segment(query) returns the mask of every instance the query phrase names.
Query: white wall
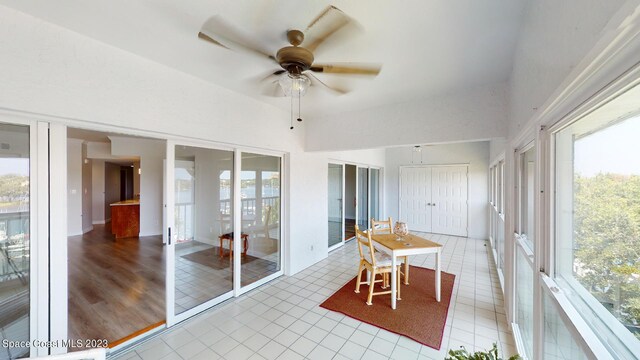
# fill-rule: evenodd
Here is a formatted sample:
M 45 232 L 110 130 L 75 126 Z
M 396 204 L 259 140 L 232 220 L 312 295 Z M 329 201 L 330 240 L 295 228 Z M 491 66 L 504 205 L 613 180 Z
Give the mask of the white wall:
M 468 236 L 473 238 L 488 239 L 488 222 L 487 205 L 489 198 L 489 142 L 478 142 L 427 146 L 422 148 L 422 164 L 427 165 L 452 164 L 469 164 L 468 180 L 469 184 L 468 215 Z M 385 181 L 386 201 L 386 211 L 383 215 L 383 219 L 390 216 L 397 220 L 399 212 L 399 167 L 403 165 L 412 165 L 413 147 L 400 147 L 386 149 Z
M 315 153 L 292 153 L 289 159 L 290 166 L 285 175 L 290 187 L 290 196 L 288 200 L 290 208 L 290 218 L 286 220 L 291 224 L 290 265 L 294 271 L 299 271 L 327 257 L 328 251 L 328 163 L 338 161 L 380 167 L 384 167 L 385 151 L 381 149 L 356 151 Z M 305 224 L 306 229 L 296 224 Z
M 465 141 L 487 140 L 491 138 L 507 135 L 506 89 L 505 84 L 497 84 L 482 87 L 467 89 L 444 95 L 362 110 L 353 111 L 311 120 L 307 123 L 306 150 L 344 150 L 374 148 L 386 146 L 392 146 Z
M 542 0 L 528 2 L 514 58 L 513 70 L 509 82 L 508 132 L 510 140 L 517 135 L 526 123 L 547 100 L 566 77 L 601 37 L 603 28 L 626 0 L 566 0 L 562 1 Z
M 82 147 L 81 165 L 82 167 L 82 232 L 85 233 L 93 229 L 92 223 L 93 219 L 92 210 L 92 166 L 91 161 L 87 159 L 87 144 L 83 142 Z
M 144 236 L 161 235 L 163 227 L 163 189 L 164 177 L 163 164 L 165 156 L 166 146 L 164 141 L 156 140 L 125 137 L 110 136 L 111 144 L 111 154 L 115 156 L 124 156 L 128 157 L 135 156 L 140 157 L 140 167 L 141 171 L 140 180 L 140 236 Z
M 0 108 L 23 114 L 42 114 L 52 121 L 95 130 L 113 130 L 117 127 L 118 132 L 164 138 L 184 137 L 253 148 L 280 151 L 289 155 L 285 176 L 290 189 L 287 200 L 290 212 L 285 221 L 290 226 L 289 233 L 290 242 L 286 247 L 285 262 L 289 264 L 288 273 L 295 273 L 327 256 L 327 166 L 329 158 L 365 163 L 374 158 L 384 165 L 384 151 L 377 150 L 348 153 L 304 153 L 303 148 L 306 121 L 289 131 L 289 114 L 285 111 L 105 44 L 0 5 L 0 42 L 4 53 L 10 56 L 0 56 L 0 67 L 3 71 L 3 79 L 0 83 Z M 144 182 L 147 166 L 142 159 L 141 202 L 145 203 Z M 152 219 L 149 232 L 155 233 L 162 229 Z M 65 239 L 52 239 L 52 247 Z M 53 206 L 52 211 L 67 211 Z M 154 170 L 161 174 L 162 164 Z
M 73 139 L 68 139 L 67 146 L 67 209 L 59 209 L 67 212 L 67 236 L 81 235 L 83 232 L 82 209 L 83 211 L 82 202 L 82 144 L 83 140 Z
M 104 173 L 105 177 L 104 182 L 105 188 L 104 205 L 106 221 L 111 221 L 111 208 L 110 204 L 120 201 L 120 166 L 109 162 L 105 162 L 105 168 Z
M 489 156 L 490 162 L 494 161 L 499 157 L 504 154 L 505 148 L 506 148 L 507 140 L 506 138 L 494 138 L 496 139 L 491 139 L 489 143 Z
M 92 172 L 92 224 L 104 224 L 106 219 L 105 216 L 105 160 L 93 159 L 91 160 Z

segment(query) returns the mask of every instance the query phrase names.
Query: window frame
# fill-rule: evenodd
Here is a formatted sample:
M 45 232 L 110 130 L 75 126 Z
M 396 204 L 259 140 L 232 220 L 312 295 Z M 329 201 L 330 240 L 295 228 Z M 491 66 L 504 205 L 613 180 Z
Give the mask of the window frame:
M 588 344 L 594 346 L 588 352 L 599 359 L 608 356 L 613 359 L 607 347 L 592 327 L 592 322 L 588 322 L 581 316 L 586 310 L 591 311 L 607 328 L 609 332 L 617 337 L 621 343 L 628 345 L 627 349 L 632 353 L 640 353 L 640 343 L 613 315 L 603 308 L 602 304 L 581 284 L 573 277 L 562 276 L 558 270 L 557 248 L 562 240 L 558 239 L 556 215 L 558 206 L 557 155 L 558 150 L 556 138 L 559 133 L 587 117 L 593 111 L 585 111 L 578 116 L 560 121 L 549 129 L 550 148 L 548 161 L 550 166 L 549 178 L 551 190 L 548 195 L 550 207 L 549 220 L 551 224 L 548 234 L 550 238 L 548 257 L 550 263 L 548 275 L 544 282 L 551 290 L 562 294 L 563 301 L 556 303 L 567 313 L 575 314 L 580 319 L 579 323 L 587 327 L 588 331 L 584 329 L 578 329 L 577 333 L 581 335 L 573 338 L 591 339 Z M 629 91 L 633 87 L 630 87 L 601 103 L 597 108 L 603 107 Z M 577 294 L 578 302 L 572 299 L 563 289 L 564 288 Z M 627 119 L 639 116 L 640 110 L 624 118 Z M 608 128 L 608 126 L 596 130 L 596 132 Z M 618 122 L 625 121 L 618 118 Z M 639 82 L 636 86 L 640 86 Z

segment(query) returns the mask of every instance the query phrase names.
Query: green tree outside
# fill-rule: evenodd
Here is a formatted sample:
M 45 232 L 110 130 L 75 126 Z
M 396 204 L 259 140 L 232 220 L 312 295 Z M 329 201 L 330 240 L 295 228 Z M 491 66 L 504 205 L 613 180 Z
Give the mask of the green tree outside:
M 574 248 L 574 276 L 593 296 L 640 340 L 640 175 L 599 174 L 592 177 L 584 177 L 577 175 L 574 182 Z

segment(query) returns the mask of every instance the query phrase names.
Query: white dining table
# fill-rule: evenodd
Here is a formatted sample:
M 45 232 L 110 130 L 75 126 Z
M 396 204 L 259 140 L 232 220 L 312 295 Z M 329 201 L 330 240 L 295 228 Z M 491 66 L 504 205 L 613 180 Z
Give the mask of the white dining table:
M 440 302 L 441 294 L 441 255 L 442 245 L 415 235 L 410 234 L 400 237 L 394 234 L 372 234 L 371 237 L 375 247 L 391 256 L 392 262 L 391 287 L 391 305 L 392 309 L 396 309 L 397 281 L 397 274 L 396 276 L 398 262 L 397 258 L 407 256 L 423 254 L 435 254 L 436 258 L 435 281 L 435 296 L 437 301 Z

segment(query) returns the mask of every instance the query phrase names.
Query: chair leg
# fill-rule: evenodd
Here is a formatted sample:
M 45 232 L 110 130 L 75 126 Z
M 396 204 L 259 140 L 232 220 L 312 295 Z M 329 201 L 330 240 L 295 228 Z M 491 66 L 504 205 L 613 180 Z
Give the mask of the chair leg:
M 359 266 L 357 279 L 355 293 L 360 293 L 361 280 L 363 268 L 362 270 L 362 263 L 360 263 Z
M 401 290 L 400 272 L 400 268 L 398 268 L 397 271 L 397 277 L 396 281 L 397 285 L 397 300 L 401 300 L 401 293 L 400 288 Z
M 405 257 L 404 268 L 404 283 L 405 285 L 409 285 L 409 268 L 408 257 Z
M 372 305 L 372 301 L 374 289 L 375 280 L 376 272 L 374 271 L 372 271 L 371 278 L 369 286 L 369 291 L 367 300 L 366 304 L 368 305 Z

